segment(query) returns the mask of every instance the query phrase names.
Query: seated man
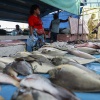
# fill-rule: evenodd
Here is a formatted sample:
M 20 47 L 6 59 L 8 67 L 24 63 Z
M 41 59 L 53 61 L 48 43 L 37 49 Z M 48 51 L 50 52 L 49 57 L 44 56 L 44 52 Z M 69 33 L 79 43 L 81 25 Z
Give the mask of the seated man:
M 22 33 L 22 31 L 19 26 L 20 25 L 16 25 L 16 29 L 12 31 L 12 35 L 21 35 Z

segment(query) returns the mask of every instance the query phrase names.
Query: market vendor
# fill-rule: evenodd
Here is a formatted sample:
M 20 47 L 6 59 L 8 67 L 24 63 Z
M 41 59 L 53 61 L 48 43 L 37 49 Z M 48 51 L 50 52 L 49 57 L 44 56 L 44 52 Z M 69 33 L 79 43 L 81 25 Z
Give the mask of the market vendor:
M 96 16 L 95 14 L 92 14 L 90 19 L 88 21 L 88 28 L 89 32 L 88 39 L 95 39 L 96 37 L 96 33 L 93 33 L 93 29 L 97 26 L 94 24 L 94 20 Z
M 31 35 L 34 39 L 35 36 L 37 36 L 39 41 L 36 42 L 38 42 L 37 45 L 38 43 L 40 47 L 44 44 L 45 40 L 45 34 L 42 21 L 39 16 L 40 16 L 40 7 L 39 6 L 35 4 L 36 5 L 32 5 L 30 11 L 30 15 L 28 19 L 29 28 L 30 32 L 30 37 Z
M 58 18 L 58 14 L 54 14 L 53 16 L 53 20 L 52 20 L 50 25 L 51 37 L 51 42 L 56 42 L 57 40 L 57 35 L 59 32 L 59 26 L 61 22 L 68 22 L 68 19 L 64 20 Z

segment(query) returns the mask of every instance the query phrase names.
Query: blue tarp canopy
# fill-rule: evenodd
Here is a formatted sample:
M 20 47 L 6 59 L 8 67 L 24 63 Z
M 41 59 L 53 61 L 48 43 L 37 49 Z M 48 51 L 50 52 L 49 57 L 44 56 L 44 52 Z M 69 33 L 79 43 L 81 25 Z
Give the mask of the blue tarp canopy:
M 48 29 L 50 25 L 51 21 L 52 19 L 53 21 L 53 13 L 51 14 L 49 14 L 43 17 L 42 18 L 44 28 Z M 68 18 L 70 16 L 75 17 L 73 18 L 78 18 L 79 16 L 68 12 L 66 11 L 62 11 L 60 12 L 59 13 L 59 19 L 63 19 L 64 20 Z M 69 22 L 64 22 L 66 23 L 60 23 L 59 29 L 60 28 L 69 28 Z

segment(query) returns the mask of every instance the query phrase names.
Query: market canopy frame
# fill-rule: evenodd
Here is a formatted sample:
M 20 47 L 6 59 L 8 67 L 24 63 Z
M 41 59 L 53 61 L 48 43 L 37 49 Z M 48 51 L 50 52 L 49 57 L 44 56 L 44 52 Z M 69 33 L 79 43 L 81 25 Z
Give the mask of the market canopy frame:
M 42 17 L 52 12 L 57 11 L 60 9 L 70 12 L 74 14 L 79 14 L 78 9 L 79 9 L 80 1 L 81 0 L 70 0 L 70 2 L 67 1 L 69 0 L 0 0 L 0 20 L 14 21 L 19 22 L 25 22 L 26 24 L 29 14 L 29 12 L 31 5 L 36 4 L 38 4 L 40 6 L 41 10 L 41 17 Z

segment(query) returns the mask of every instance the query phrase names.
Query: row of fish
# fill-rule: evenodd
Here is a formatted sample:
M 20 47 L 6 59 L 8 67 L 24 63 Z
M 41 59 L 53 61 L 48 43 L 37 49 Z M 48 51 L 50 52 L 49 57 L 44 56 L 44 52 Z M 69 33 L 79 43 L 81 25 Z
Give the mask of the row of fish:
M 95 57 L 91 55 L 94 52 L 98 52 L 99 50 L 91 48 L 84 47 L 83 49 L 81 48 L 76 48 L 72 45 L 66 43 L 61 42 L 57 43 L 48 44 L 44 46 L 37 51 L 29 52 L 20 52 L 10 57 L 1 57 L 0 60 L 0 83 L 5 84 L 11 84 L 17 87 L 18 87 L 18 89 L 14 94 L 12 98 L 12 100 L 44 100 L 45 97 L 45 100 L 78 100 L 78 98 L 70 91 L 69 90 L 75 91 L 88 92 L 96 92 L 100 91 L 100 75 L 97 74 L 93 71 L 87 68 L 83 65 L 81 64 L 86 64 L 91 62 L 95 62 L 95 61 L 99 62 L 100 60 L 99 58 L 95 58 Z M 48 73 L 50 76 L 49 81 L 48 79 L 43 77 L 43 76 L 38 75 L 38 73 Z M 18 74 L 26 76 L 24 79 L 19 78 L 18 75 Z M 91 53 L 88 52 L 91 51 Z
M 67 90 L 63 88 L 52 83 L 46 78 L 40 75 L 36 74 L 31 74 L 33 75 L 30 75 L 26 77 L 20 82 L 20 86 L 21 86 L 15 93 L 12 98 L 12 100 L 79 100 L 74 94 Z

